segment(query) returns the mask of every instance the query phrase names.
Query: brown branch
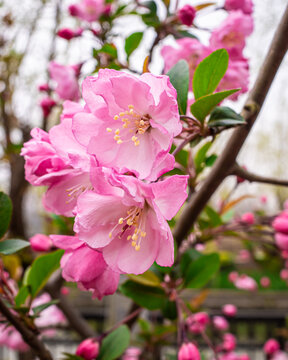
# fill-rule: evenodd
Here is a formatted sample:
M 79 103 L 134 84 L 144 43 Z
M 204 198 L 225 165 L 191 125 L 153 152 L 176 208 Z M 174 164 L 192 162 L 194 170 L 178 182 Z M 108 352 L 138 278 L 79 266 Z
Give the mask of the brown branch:
M 241 167 L 237 164 L 233 164 L 235 165 L 231 168 L 229 176 L 230 175 L 235 175 L 246 180 L 250 182 L 256 182 L 274 185 L 284 186 L 288 186 L 288 180 L 281 180 L 273 178 L 261 176 L 258 175 L 250 172 Z
M 237 128 L 233 133 L 223 153 L 218 158 L 208 177 L 206 178 L 198 192 L 194 193 L 185 208 L 174 229 L 174 237 L 179 245 L 185 237 L 193 224 L 213 194 L 224 179 L 230 173 L 231 169 L 235 162 L 238 154 L 244 143 L 251 129 L 257 118 L 273 80 L 288 48 L 288 5 L 278 27 L 271 44 L 270 48 L 253 87 L 243 108 L 242 115 L 248 124 Z
M 20 319 L 17 315 L 13 314 L 5 304 L 0 297 L 0 311 L 13 326 L 20 332 L 22 336 L 24 341 L 29 345 L 34 352 L 39 358 L 41 360 L 53 360 L 52 356 L 43 343 L 31 329 L 29 329 L 22 319 Z
M 61 293 L 60 289 L 63 281 L 62 277 L 58 273 L 58 276 L 50 281 L 46 286 L 46 289 L 53 299 L 59 299 L 59 303 L 57 305 L 62 311 L 67 319 L 72 329 L 76 331 L 80 336 L 81 338 L 85 339 L 89 337 L 94 337 L 97 335 L 94 331 L 85 320 L 81 315 L 77 309 L 73 308 L 66 296 Z

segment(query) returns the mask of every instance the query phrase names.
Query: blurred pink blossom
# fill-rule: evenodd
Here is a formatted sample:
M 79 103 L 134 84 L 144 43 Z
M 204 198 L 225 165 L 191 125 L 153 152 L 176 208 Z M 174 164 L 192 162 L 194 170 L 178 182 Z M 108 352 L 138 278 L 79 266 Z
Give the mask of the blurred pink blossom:
M 227 316 L 232 317 L 236 315 L 237 311 L 237 307 L 235 305 L 231 304 L 225 304 L 222 308 L 222 312 Z
M 201 360 L 201 358 L 200 353 L 198 349 L 193 343 L 189 342 L 190 343 L 184 343 L 182 344 L 178 353 L 178 360 Z
M 240 10 L 245 14 L 251 14 L 253 11 L 253 4 L 252 0 L 225 0 L 225 4 L 224 7 L 227 11 L 231 11 Z
M 266 341 L 263 348 L 264 352 L 268 355 L 272 355 L 278 351 L 280 349 L 280 345 L 278 341 L 274 339 L 270 339 Z
M 91 338 L 88 338 L 80 343 L 76 350 L 76 355 L 81 357 L 86 360 L 91 360 L 96 359 L 99 353 L 99 349 L 100 347 L 98 342 Z
M 257 290 L 258 286 L 256 281 L 252 278 L 244 274 L 242 274 L 235 280 L 234 285 L 239 289 L 244 290 L 253 291 Z
M 34 236 L 29 239 L 32 250 L 39 252 L 44 252 L 48 251 L 52 248 L 53 244 L 51 240 L 48 236 L 41 234 L 35 234 Z
M 81 1 L 75 4 L 70 5 L 69 8 L 70 15 L 73 16 L 77 17 L 82 20 L 89 22 L 97 21 L 100 17 L 105 11 L 106 10 L 105 1 L 103 0 L 81 0 Z
M 212 321 L 214 326 L 217 330 L 223 331 L 227 331 L 229 327 L 229 324 L 227 320 L 222 316 L 214 316 Z

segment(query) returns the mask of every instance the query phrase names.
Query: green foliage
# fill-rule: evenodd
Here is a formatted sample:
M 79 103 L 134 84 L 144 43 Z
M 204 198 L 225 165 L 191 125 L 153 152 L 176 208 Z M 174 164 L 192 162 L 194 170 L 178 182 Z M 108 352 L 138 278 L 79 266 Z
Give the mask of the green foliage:
M 149 12 L 145 14 L 141 15 L 142 19 L 142 20 L 146 25 L 156 27 L 160 24 L 160 20 L 157 14 L 157 5 L 155 1 L 151 0 L 152 1 L 147 1 L 141 4 L 144 6 L 149 10 Z
M 64 358 L 61 359 L 63 360 L 82 360 L 84 359 L 80 356 L 79 356 L 72 354 L 64 352 L 64 354 L 63 352 Z
M 4 255 L 10 255 L 15 253 L 31 245 L 30 244 L 30 243 L 26 241 L 19 239 L 7 239 L 9 240 L 1 241 L 0 244 L 0 253 Z
M 190 108 L 191 112 L 199 121 L 203 123 L 207 115 L 223 100 L 234 93 L 240 90 L 241 89 L 231 89 L 233 90 L 228 90 L 208 95 L 202 97 L 197 99 L 191 106 Z
M 211 228 L 219 226 L 223 224 L 223 222 L 220 216 L 212 207 L 208 206 L 206 206 L 203 212 L 207 216 L 209 223 L 209 227 L 211 227 Z
M 215 51 L 199 63 L 195 71 L 193 79 L 193 92 L 196 100 L 202 97 L 213 93 L 216 89 L 219 83 L 225 74 L 228 67 L 229 57 L 228 52 L 224 49 L 220 49 Z
M 188 93 L 189 83 L 189 68 L 188 63 L 184 60 L 180 60 L 175 66 L 171 68 L 167 74 L 169 77 L 172 84 L 176 90 L 177 92 L 177 100 L 180 114 L 185 115 L 186 113 Z
M 65 250 L 57 250 L 57 251 L 37 257 L 34 261 L 28 271 L 27 274 L 24 285 L 28 286 L 31 296 L 34 298 L 45 285 L 52 274 L 55 271 L 59 268 L 61 258 Z
M 97 50 L 94 47 L 93 52 L 93 57 L 97 57 L 99 53 L 104 53 L 110 55 L 111 58 L 113 59 L 117 59 L 118 55 L 117 49 L 115 45 L 113 44 L 105 43 L 102 47 L 101 49 Z
M 177 309 L 175 301 L 171 301 L 167 299 L 165 303 L 163 308 L 162 309 L 162 313 L 164 317 L 171 320 L 175 320 L 176 319 L 178 314 L 177 313 Z
M 32 308 L 33 312 L 34 317 L 35 316 L 38 316 L 42 311 L 46 309 L 52 305 L 56 305 L 55 304 L 59 303 L 60 300 L 58 299 L 54 299 L 56 300 L 52 300 L 48 302 Z
M 9 196 L 2 192 L 0 192 L 0 238 L 2 238 L 7 231 L 9 226 L 12 214 L 12 203 L 10 198 L 9 197 Z
M 107 336 L 106 336 L 102 342 L 99 355 L 97 356 L 97 360 L 113 360 L 119 358 L 124 352 L 128 346 L 130 341 L 130 333 L 129 329 L 126 325 L 122 325 L 112 332 Z
M 182 275 L 184 277 L 191 263 L 192 262 L 196 260 L 202 256 L 202 254 L 194 249 L 188 249 L 181 257 L 180 263 L 180 267 Z
M 220 265 L 220 261 L 218 253 L 212 253 L 214 254 L 203 255 L 194 261 L 190 264 L 185 275 L 184 287 L 191 288 L 200 288 L 207 284 L 208 282 L 215 274 L 219 269 Z
M 209 128 L 210 127 L 225 126 L 233 126 L 246 123 L 243 117 L 239 114 L 238 114 L 232 109 L 228 107 L 216 107 L 211 113 L 208 123 Z
M 15 297 L 15 303 L 17 307 L 19 307 L 24 304 L 26 300 L 30 293 L 29 288 L 28 286 L 22 286 L 19 290 L 16 296 Z
M 199 149 L 194 158 L 195 170 L 197 175 L 201 173 L 204 169 L 206 166 L 210 166 L 213 165 L 214 161 L 216 160 L 217 156 L 215 155 L 211 158 L 212 155 L 208 156 L 207 157 L 207 153 L 212 145 L 212 142 L 207 142 Z
M 166 300 L 166 295 L 164 289 L 153 286 L 146 286 L 139 283 L 133 282 L 135 281 L 128 280 L 119 287 L 122 294 L 132 299 L 136 303 L 141 306 L 150 310 L 154 310 L 162 308 L 165 304 Z
M 136 50 L 140 43 L 143 37 L 143 32 L 134 32 L 136 33 L 132 33 L 130 36 L 126 38 L 125 43 L 125 50 L 127 57 L 128 60 L 130 56 L 135 50 Z
M 159 278 L 158 278 L 156 274 L 149 270 L 144 273 L 139 275 L 136 275 L 132 274 L 128 275 L 131 280 L 133 280 L 133 281 L 143 285 L 150 286 L 155 287 L 153 286 L 160 287 L 161 287 L 161 282 Z

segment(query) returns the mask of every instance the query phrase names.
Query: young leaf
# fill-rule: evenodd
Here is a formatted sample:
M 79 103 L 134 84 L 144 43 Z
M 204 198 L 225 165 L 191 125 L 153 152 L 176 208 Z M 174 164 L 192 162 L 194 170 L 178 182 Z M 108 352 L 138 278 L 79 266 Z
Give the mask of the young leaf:
M 17 307 L 19 307 L 24 304 L 26 300 L 29 295 L 30 291 L 28 286 L 22 286 L 19 290 L 16 296 L 15 297 L 15 303 Z
M 10 223 L 12 212 L 12 203 L 10 198 L 9 197 L 9 196 L 2 192 L 0 192 L 0 238 L 2 238 L 8 229 Z
M 134 302 L 141 306 L 150 310 L 153 310 L 161 308 L 165 305 L 166 295 L 163 289 L 157 287 L 145 286 L 130 280 L 128 280 L 120 286 L 119 290 L 126 296 L 134 300 Z
M 34 316 L 38 316 L 42 311 L 46 309 L 52 305 L 54 305 L 58 303 L 59 303 L 60 300 L 58 299 L 54 299 L 56 300 L 52 300 L 48 302 L 32 308 Z
M 153 286 L 159 287 L 161 283 L 160 279 L 151 271 L 149 270 L 144 273 L 139 275 L 136 275 L 132 274 L 128 275 L 130 279 L 143 285 L 149 286 Z
M 140 43 L 143 37 L 143 32 L 134 32 L 136 33 L 132 33 L 129 37 L 126 38 L 125 43 L 125 51 L 127 55 L 127 60 L 135 49 L 136 50 Z
M 216 227 L 222 225 L 223 223 L 220 216 L 212 207 L 208 206 L 206 206 L 204 210 L 209 219 L 209 224 L 210 222 L 211 227 Z
M 189 70 L 188 63 L 184 60 L 180 60 L 175 66 L 171 68 L 167 74 L 169 77 L 172 84 L 176 90 L 177 92 L 177 100 L 180 114 L 184 115 L 186 114 L 187 102 L 189 83 Z
M 212 94 L 216 89 L 219 83 L 223 77 L 228 67 L 229 57 L 228 52 L 224 49 L 220 49 L 215 51 L 198 64 L 193 77 L 193 90 L 196 101 L 199 98 L 209 94 Z
M 190 264 L 187 271 L 185 278 L 185 284 L 187 288 L 199 288 L 204 286 L 213 276 L 219 269 L 220 265 L 220 261 L 218 253 L 212 253 L 214 254 L 204 255 Z
M 105 43 L 102 48 L 96 51 L 98 53 L 105 53 L 109 55 L 114 59 L 116 59 L 118 56 L 118 54 L 116 46 L 113 44 Z
M 192 114 L 201 122 L 203 122 L 208 114 L 223 100 L 227 97 L 240 90 L 238 89 L 230 89 L 232 90 L 228 90 L 204 96 L 200 98 L 193 103 L 190 108 Z
M 204 169 L 205 165 L 206 155 L 212 144 L 212 142 L 207 142 L 199 149 L 194 158 L 195 169 L 197 174 L 198 174 Z
M 52 273 L 58 269 L 60 265 L 60 260 L 65 250 L 58 250 L 51 253 L 40 256 L 34 260 L 29 271 L 24 285 L 30 286 L 30 289 L 32 297 L 35 297 L 38 293 L 45 285 Z
M 216 107 L 211 113 L 208 123 L 209 128 L 210 127 L 221 126 L 234 126 L 240 124 L 245 124 L 245 121 L 243 117 L 239 114 L 238 114 L 232 109 L 228 107 Z
M 10 255 L 15 253 L 31 245 L 30 244 L 28 241 L 26 241 L 19 239 L 7 239 L 9 240 L 1 241 L 0 244 L 0 253 L 4 255 Z
M 106 336 L 102 342 L 100 352 L 98 356 L 97 355 L 97 360 L 113 360 L 119 358 L 124 352 L 128 346 L 130 341 L 130 332 L 127 326 L 126 325 L 122 325 L 112 332 L 107 336 Z
M 194 249 L 188 249 L 181 257 L 180 264 L 180 268 L 182 276 L 185 276 L 185 274 L 188 268 L 192 262 L 203 256 L 201 253 Z

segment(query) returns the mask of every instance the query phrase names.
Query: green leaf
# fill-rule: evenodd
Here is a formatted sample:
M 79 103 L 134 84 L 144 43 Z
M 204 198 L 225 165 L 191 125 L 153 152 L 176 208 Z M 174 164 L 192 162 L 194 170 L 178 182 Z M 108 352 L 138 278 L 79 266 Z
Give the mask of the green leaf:
M 230 89 L 232 90 L 228 90 L 204 96 L 198 99 L 191 105 L 190 109 L 192 114 L 201 122 L 203 122 L 208 114 L 223 100 L 227 97 L 240 90 L 241 89 Z
M 212 207 L 208 206 L 206 206 L 204 210 L 209 219 L 209 224 L 210 222 L 211 227 L 216 227 L 222 225 L 223 223 L 220 216 Z
M 143 37 L 143 32 L 135 32 L 125 39 L 125 51 L 127 55 L 127 60 L 135 49 L 136 50 L 140 43 Z
M 180 30 L 182 31 L 175 31 L 173 34 L 173 36 L 177 39 L 186 37 L 185 38 L 189 37 L 188 38 L 198 39 L 198 37 L 193 34 L 190 33 L 190 32 L 183 30 L 184 31 Z
M 57 251 L 47 254 L 40 256 L 34 260 L 29 271 L 24 285 L 30 286 L 30 289 L 32 297 L 35 297 L 44 286 L 54 271 L 56 271 L 59 267 L 61 258 L 64 253 L 64 250 L 57 250 Z
M 96 49 L 96 53 L 105 53 L 109 55 L 114 59 L 116 59 L 118 56 L 118 54 L 116 46 L 113 44 L 105 43 L 101 49 L 97 50 Z
M 209 167 L 213 166 L 213 165 L 217 159 L 217 155 L 215 154 L 211 154 L 210 156 L 206 157 L 205 162 L 206 166 Z
M 54 305 L 58 303 L 59 303 L 60 300 L 59 299 L 56 299 L 52 300 L 48 302 L 32 308 L 34 316 L 38 316 L 42 311 L 46 309 L 52 305 Z
M 15 253 L 31 245 L 30 244 L 28 241 L 26 241 L 19 239 L 7 239 L 9 240 L 1 241 L 0 244 L 0 253 L 4 255 L 10 255 Z
M 134 300 L 134 302 L 141 306 L 150 310 L 153 310 L 161 308 L 165 305 L 166 295 L 163 289 L 157 287 L 145 286 L 130 280 L 128 280 L 120 286 L 119 290 L 123 293 L 122 294 Z
M 212 142 L 207 142 L 199 149 L 194 158 L 195 169 L 197 174 L 199 174 L 205 167 L 206 154 L 212 145 Z
M 175 66 L 171 68 L 167 74 L 169 77 L 172 84 L 176 90 L 177 92 L 177 100 L 180 114 L 184 115 L 186 114 L 187 102 L 189 83 L 189 68 L 188 63 L 184 60 L 180 60 Z
M 159 278 L 158 278 L 156 274 L 149 270 L 144 273 L 139 275 L 130 274 L 128 277 L 135 282 L 139 283 L 143 285 L 157 287 L 161 286 L 161 282 Z
M 187 271 L 188 268 L 192 262 L 203 256 L 202 254 L 194 249 L 189 249 L 181 256 L 180 265 L 181 274 L 184 275 Z
M 72 354 L 65 352 L 64 353 L 63 352 L 64 358 L 61 359 L 64 360 L 83 360 L 83 357 L 75 355 L 76 354 Z
M 234 126 L 240 124 L 244 124 L 246 123 L 243 117 L 232 109 L 228 107 L 216 107 L 211 113 L 208 123 L 209 128 L 210 127 L 225 126 Z
M 204 286 L 213 276 L 219 269 L 220 265 L 220 261 L 218 253 L 212 253 L 214 254 L 204 255 L 190 264 L 188 268 L 187 272 L 185 276 L 185 284 L 187 288 L 200 288 Z
M 187 168 L 189 155 L 189 152 L 183 149 L 177 153 L 175 157 L 176 162 L 177 162 L 183 166 L 185 168 Z
M 29 295 L 30 291 L 28 286 L 22 286 L 19 290 L 16 296 L 15 297 L 15 303 L 17 307 L 19 307 L 24 304 L 26 300 Z
M 12 214 L 12 202 L 8 195 L 2 192 L 0 192 L 0 238 L 2 238 L 7 231 L 9 226 Z
M 170 301 L 167 299 L 163 308 L 162 309 L 162 313 L 164 317 L 169 319 L 171 320 L 175 320 L 177 317 L 177 310 L 175 301 Z
M 228 67 L 229 57 L 228 52 L 224 49 L 219 49 L 210 54 L 210 55 L 200 62 L 195 71 L 193 79 L 193 90 L 196 101 L 199 98 L 209 94 L 212 94 L 216 89 L 218 85 L 225 73 Z
M 146 1 L 143 3 L 141 4 L 146 7 L 150 10 L 151 15 L 152 14 L 156 14 L 157 12 L 157 5 L 155 1 L 151 0 L 150 1 Z
M 129 345 L 130 339 L 130 333 L 129 329 L 126 325 L 122 325 L 112 332 L 107 336 L 106 336 L 102 342 L 99 355 L 97 356 L 97 360 L 113 360 L 119 358 L 124 352 Z

